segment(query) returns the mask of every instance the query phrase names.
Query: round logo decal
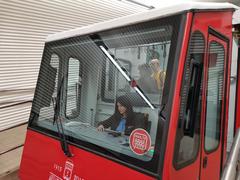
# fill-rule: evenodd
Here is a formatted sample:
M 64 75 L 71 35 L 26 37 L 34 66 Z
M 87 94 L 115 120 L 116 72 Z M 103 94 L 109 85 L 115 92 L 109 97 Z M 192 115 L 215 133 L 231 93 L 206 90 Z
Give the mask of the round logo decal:
M 139 155 L 143 155 L 147 152 L 149 151 L 151 144 L 151 138 L 147 131 L 143 129 L 139 128 L 134 130 L 133 130 L 129 138 L 129 142 L 131 150 L 136 154 Z

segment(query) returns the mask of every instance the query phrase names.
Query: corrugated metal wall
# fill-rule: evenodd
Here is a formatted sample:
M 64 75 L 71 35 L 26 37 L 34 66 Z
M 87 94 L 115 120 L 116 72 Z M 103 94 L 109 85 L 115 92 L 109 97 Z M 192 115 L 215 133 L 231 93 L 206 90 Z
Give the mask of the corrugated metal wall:
M 142 11 L 146 11 L 148 9 L 133 4 L 115 0 L 34 0 L 0 0 L 0 130 L 19 124 L 28 120 L 31 103 L 24 103 L 27 101 L 32 100 L 36 82 L 45 39 L 47 35 L 66 30 L 122 16 Z M 24 104 L 13 105 L 17 103 L 22 103 Z

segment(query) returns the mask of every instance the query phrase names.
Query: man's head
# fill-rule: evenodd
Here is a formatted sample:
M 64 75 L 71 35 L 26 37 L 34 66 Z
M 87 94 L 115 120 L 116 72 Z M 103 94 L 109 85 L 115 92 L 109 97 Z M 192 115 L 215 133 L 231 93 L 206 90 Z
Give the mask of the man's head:
M 152 59 L 149 64 L 151 68 L 153 71 L 154 72 L 159 72 L 160 70 L 160 64 L 158 59 Z
M 147 75 L 148 76 L 152 74 L 152 71 L 149 64 L 145 63 L 147 64 L 143 64 L 139 65 L 138 69 L 139 69 L 140 76 L 146 76 Z

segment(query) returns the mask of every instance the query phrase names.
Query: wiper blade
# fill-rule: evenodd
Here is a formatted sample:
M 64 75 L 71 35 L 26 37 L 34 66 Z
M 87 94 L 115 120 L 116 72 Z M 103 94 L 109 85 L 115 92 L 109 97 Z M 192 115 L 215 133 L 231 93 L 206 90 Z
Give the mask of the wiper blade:
M 56 123 L 59 136 L 62 149 L 64 153 L 67 157 L 71 157 L 73 156 L 70 151 L 69 148 L 68 143 L 67 145 L 66 137 L 64 131 L 64 129 L 62 123 L 62 118 L 60 116 L 60 99 L 62 91 L 62 87 L 64 83 L 64 77 L 62 77 L 61 81 L 57 94 L 56 101 L 54 109 L 54 117 L 53 124 L 55 124 Z

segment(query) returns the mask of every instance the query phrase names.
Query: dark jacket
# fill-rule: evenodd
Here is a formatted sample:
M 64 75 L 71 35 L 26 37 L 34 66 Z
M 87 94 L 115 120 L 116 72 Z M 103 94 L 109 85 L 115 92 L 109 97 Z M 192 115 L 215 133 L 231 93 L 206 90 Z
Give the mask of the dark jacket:
M 137 112 L 134 112 L 134 116 L 133 120 L 130 121 L 132 122 L 126 121 L 125 134 L 129 135 L 132 131 L 133 130 L 137 128 L 142 128 L 147 129 L 148 118 L 148 114 L 141 113 Z M 117 120 L 113 114 L 112 116 L 107 119 L 103 121 L 98 123 L 98 126 L 103 124 L 104 128 L 109 128 L 109 126 L 111 130 L 116 130 L 121 120 L 121 119 Z

